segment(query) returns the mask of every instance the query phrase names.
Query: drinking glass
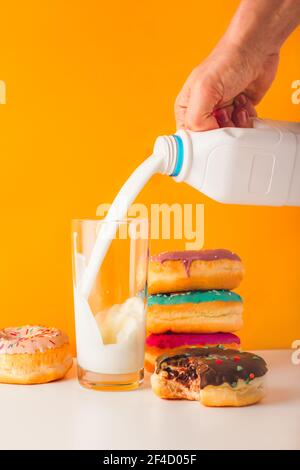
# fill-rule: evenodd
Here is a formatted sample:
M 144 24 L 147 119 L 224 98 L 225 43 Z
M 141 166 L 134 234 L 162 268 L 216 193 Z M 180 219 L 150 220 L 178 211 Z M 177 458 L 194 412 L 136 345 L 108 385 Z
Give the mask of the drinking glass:
M 149 224 L 147 219 L 106 220 L 102 219 L 77 219 L 72 222 L 74 303 L 75 316 L 78 377 L 80 384 L 88 388 L 100 390 L 128 390 L 136 388 L 143 382 L 144 373 L 145 316 L 148 257 Z

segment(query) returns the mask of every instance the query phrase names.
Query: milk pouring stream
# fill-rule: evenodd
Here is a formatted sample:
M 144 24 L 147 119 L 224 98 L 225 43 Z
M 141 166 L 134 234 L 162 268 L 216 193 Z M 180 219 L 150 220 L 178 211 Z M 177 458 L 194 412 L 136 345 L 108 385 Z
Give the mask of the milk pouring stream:
M 176 182 L 185 182 L 210 197 L 222 203 L 279 206 L 285 205 L 300 206 L 300 123 L 292 123 L 255 119 L 253 129 L 225 128 L 204 132 L 178 131 L 175 135 L 158 137 L 155 143 L 153 155 L 148 158 L 133 172 L 116 197 L 105 219 L 107 221 L 115 221 L 124 218 L 131 204 L 150 178 L 157 173 L 165 174 L 173 177 Z M 95 280 L 111 241 L 114 237 L 118 226 L 118 222 L 114 224 L 103 225 L 99 232 L 88 263 L 84 270 L 76 293 L 77 303 L 87 306 L 87 301 Z M 87 310 L 85 307 L 86 331 L 96 327 L 96 321 L 89 319 L 89 328 Z M 85 341 L 92 341 L 86 335 Z M 99 345 L 103 343 L 99 338 Z

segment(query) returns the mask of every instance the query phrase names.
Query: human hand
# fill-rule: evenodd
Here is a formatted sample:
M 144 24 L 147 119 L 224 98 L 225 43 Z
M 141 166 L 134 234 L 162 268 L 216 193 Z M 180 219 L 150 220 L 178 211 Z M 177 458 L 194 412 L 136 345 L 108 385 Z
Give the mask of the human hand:
M 269 88 L 275 76 L 279 59 L 279 54 L 274 53 L 261 57 L 254 57 L 251 52 L 240 49 L 232 49 L 226 44 L 220 44 L 205 61 L 194 69 L 186 81 L 175 102 L 175 113 L 177 128 L 185 128 L 195 131 L 201 131 L 213 129 L 220 127 L 251 127 L 251 118 L 256 116 L 254 105 L 258 104 Z
M 300 24 L 300 0 L 242 0 L 224 36 L 206 60 L 194 69 L 186 81 L 175 102 L 175 113 L 177 128 L 184 128 L 196 131 L 201 131 L 230 126 L 245 127 L 251 127 L 251 118 L 256 115 L 254 106 L 259 103 L 271 85 L 277 70 L 279 59 L 279 52 L 282 45 L 291 32 Z

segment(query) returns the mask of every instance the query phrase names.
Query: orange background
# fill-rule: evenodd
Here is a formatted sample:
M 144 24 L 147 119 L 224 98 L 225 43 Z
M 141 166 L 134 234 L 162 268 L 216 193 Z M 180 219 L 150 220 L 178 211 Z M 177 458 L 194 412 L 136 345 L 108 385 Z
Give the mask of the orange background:
M 238 1 L 186 2 L 174 0 L 148 2 L 140 0 L 105 2 L 86 0 L 29 0 L 25 2 L 1 1 L 0 58 L 0 78 L 7 83 L 7 104 L 0 107 L 1 184 L 0 189 L 1 219 L 0 306 L 2 327 L 30 322 L 54 325 L 67 330 L 74 345 L 70 244 L 70 220 L 75 217 L 94 216 L 98 203 L 110 202 L 128 175 L 150 153 L 156 135 L 174 132 L 173 102 L 184 80 L 193 67 L 207 55 L 223 32 L 237 5 Z M 246 266 L 247 275 L 239 291 L 245 298 L 245 326 L 241 335 L 246 348 L 290 347 L 292 340 L 300 337 L 300 242 L 300 208 L 278 208 L 226 206 L 212 201 L 186 185 L 178 185 L 164 176 L 155 176 L 139 197 L 139 202 L 205 203 L 205 246 L 230 248 L 240 254 Z M 289 38 L 283 49 L 279 71 L 272 88 L 258 108 L 260 116 L 276 119 L 299 120 L 300 107 L 291 103 L 291 81 L 300 79 L 299 60 L 300 29 Z M 166 246 L 156 244 L 155 251 Z

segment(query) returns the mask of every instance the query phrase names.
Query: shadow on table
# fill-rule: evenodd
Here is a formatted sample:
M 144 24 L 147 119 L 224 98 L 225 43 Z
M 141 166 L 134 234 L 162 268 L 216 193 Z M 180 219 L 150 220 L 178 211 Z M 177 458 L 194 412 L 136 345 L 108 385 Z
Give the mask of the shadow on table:
M 282 387 L 278 388 L 270 387 L 267 389 L 267 393 L 266 397 L 263 402 L 264 405 L 271 405 L 290 402 L 299 401 L 299 406 L 300 404 L 299 390 L 298 390 L 294 388 L 289 388 L 288 385 L 286 387 Z

